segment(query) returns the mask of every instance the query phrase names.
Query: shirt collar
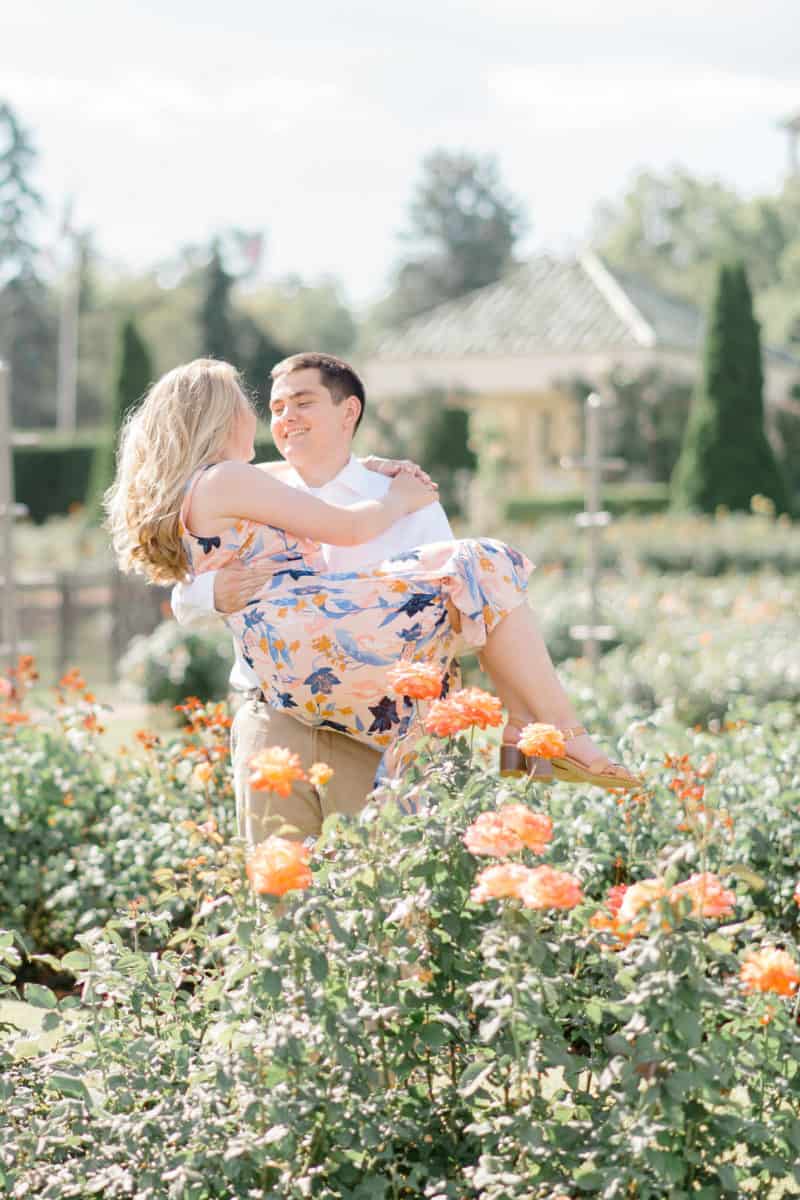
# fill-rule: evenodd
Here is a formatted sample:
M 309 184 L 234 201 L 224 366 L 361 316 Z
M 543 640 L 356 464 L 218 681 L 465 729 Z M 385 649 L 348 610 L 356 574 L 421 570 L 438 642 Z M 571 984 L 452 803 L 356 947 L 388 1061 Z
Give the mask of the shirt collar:
M 331 486 L 344 487 L 356 494 L 368 498 L 372 498 L 377 494 L 376 481 L 380 479 L 380 475 L 365 468 L 352 454 L 349 461 L 335 477 L 320 487 L 314 488 L 308 486 L 297 472 L 293 470 L 286 476 L 286 482 L 315 494 L 320 494 Z

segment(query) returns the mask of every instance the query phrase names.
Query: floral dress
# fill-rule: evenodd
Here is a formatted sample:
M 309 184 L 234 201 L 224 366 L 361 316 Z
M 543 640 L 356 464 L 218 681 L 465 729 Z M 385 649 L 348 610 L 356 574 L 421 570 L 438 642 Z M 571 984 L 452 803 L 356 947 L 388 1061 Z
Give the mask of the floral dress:
M 200 471 L 189 482 L 181 512 L 181 533 L 192 576 L 237 562 L 274 568 L 270 577 L 242 610 L 226 615 L 226 621 L 248 664 L 258 676 L 266 702 L 308 723 L 334 729 L 384 751 L 406 733 L 415 710 L 411 701 L 390 693 L 386 672 L 401 659 L 438 665 L 443 675 L 443 696 L 448 688 L 448 669 L 457 652 L 467 646 L 480 648 L 497 622 L 523 602 L 532 565 L 525 556 L 498 540 L 464 539 L 423 545 L 359 571 L 328 572 L 319 543 L 297 537 L 277 527 L 239 519 L 222 533 L 205 537 L 188 529 L 185 516 Z M 460 613 L 461 631 L 457 636 L 452 627 L 448 602 Z

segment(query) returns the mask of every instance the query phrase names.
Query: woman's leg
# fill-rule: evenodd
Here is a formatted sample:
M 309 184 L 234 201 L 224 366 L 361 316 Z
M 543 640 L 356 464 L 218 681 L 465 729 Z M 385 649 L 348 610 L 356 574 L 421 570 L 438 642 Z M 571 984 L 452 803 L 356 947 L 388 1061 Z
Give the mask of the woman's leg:
M 559 679 L 533 613 L 527 604 L 521 604 L 494 627 L 481 651 L 481 661 L 509 711 L 515 718 L 524 716 L 563 728 L 580 726 L 580 720 Z M 570 740 L 570 755 L 584 763 L 606 758 L 605 753 L 585 734 Z M 505 740 L 514 740 L 509 735 L 518 722 L 511 720 L 507 726 Z

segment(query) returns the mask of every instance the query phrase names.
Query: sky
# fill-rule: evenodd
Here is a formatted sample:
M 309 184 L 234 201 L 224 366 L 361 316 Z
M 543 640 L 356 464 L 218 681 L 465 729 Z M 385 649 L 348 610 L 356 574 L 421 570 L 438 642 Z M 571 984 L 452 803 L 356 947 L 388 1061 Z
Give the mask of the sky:
M 530 226 L 521 250 L 567 252 L 585 244 L 597 204 L 620 196 L 638 169 L 665 170 L 676 165 L 751 193 L 777 189 L 786 171 L 786 139 L 776 121 L 800 107 L 800 43 L 796 0 L 541 0 L 301 0 L 260 0 L 35 0 L 13 5 L 7 0 L 0 11 L 0 93 L 32 135 L 40 155 L 36 180 L 49 204 L 52 230 L 65 197 L 74 195 L 74 222 L 93 231 L 97 249 L 112 262 L 137 270 L 171 258 L 184 243 L 197 243 L 230 226 L 266 232 L 264 277 L 337 275 L 358 307 L 385 293 L 423 156 L 436 148 L 496 154 L 504 182 L 525 208 Z

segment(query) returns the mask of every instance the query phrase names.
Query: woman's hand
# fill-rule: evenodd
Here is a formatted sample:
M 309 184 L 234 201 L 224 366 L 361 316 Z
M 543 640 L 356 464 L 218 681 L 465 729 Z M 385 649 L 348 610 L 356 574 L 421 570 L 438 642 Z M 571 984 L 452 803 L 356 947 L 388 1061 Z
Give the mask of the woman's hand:
M 386 503 L 397 509 L 398 516 L 409 514 L 438 501 L 438 495 L 435 485 L 425 482 L 415 475 L 408 472 L 400 472 L 393 479 L 386 497 Z
M 435 488 L 439 487 L 422 468 L 410 460 L 395 460 L 374 456 L 369 456 L 360 460 L 361 464 L 368 470 L 393 478 L 402 473 L 408 473 Z

